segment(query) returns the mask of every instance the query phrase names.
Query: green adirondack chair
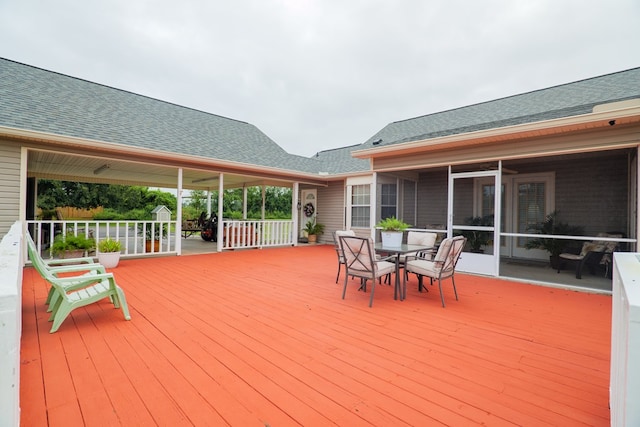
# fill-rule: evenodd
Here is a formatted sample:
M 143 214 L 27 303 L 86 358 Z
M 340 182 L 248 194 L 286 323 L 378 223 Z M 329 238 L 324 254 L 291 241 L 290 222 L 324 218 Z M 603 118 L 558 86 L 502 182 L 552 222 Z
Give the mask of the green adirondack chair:
M 112 273 L 84 275 L 80 277 L 65 277 L 59 278 L 49 275 L 45 278 L 56 291 L 57 298 L 51 304 L 52 307 L 50 321 L 54 321 L 50 333 L 56 332 L 62 323 L 73 310 L 96 302 L 105 298 L 109 298 L 116 308 L 121 308 L 123 312 L 125 320 L 131 319 L 125 296 L 123 290 L 116 284 L 115 279 Z M 68 286 L 71 282 L 75 290 L 69 290 Z
M 60 266 L 51 266 L 41 258 L 31 237 L 27 234 L 29 256 L 34 266 L 39 273 L 51 286 L 47 300 L 51 314 L 49 321 L 54 321 L 50 333 L 56 332 L 62 323 L 73 310 L 93 303 L 105 298 L 109 298 L 116 308 L 122 308 L 125 320 L 130 320 L 130 315 L 124 292 L 116 283 L 112 273 L 106 273 L 102 265 L 88 262 L 92 258 L 80 258 L 75 260 L 85 260 L 84 264 Z M 86 272 L 80 275 L 67 277 L 59 277 L 59 273 L 80 272 Z
M 43 278 L 48 274 L 52 274 L 56 278 L 61 274 L 66 273 L 83 273 L 73 276 L 76 277 L 85 275 L 106 273 L 105 268 L 100 264 L 94 262 L 93 258 L 89 257 L 62 259 L 55 259 L 46 261 L 41 257 L 34 241 L 29 233 L 26 233 L 26 238 L 28 250 L 29 258 L 36 269 Z M 49 312 L 51 309 L 51 302 L 56 299 L 56 292 L 54 287 L 51 287 L 48 294 L 45 304 L 50 305 Z M 69 281 L 67 290 L 74 290 L 74 281 Z M 78 286 L 82 287 L 84 285 L 80 284 Z

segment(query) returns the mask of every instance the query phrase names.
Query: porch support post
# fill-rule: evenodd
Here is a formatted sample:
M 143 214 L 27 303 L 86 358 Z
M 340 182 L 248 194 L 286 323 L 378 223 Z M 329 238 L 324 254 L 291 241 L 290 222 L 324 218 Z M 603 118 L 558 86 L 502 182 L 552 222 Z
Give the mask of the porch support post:
M 496 264 L 495 269 L 495 276 L 500 276 L 500 258 L 501 240 L 500 235 L 502 227 L 501 228 L 502 214 L 501 216 L 502 208 L 502 160 L 498 160 L 498 172 L 495 178 L 494 201 L 494 231 L 493 244 L 495 260 Z
M 22 234 L 24 236 L 27 231 L 27 217 L 26 213 L 27 203 L 27 179 L 28 175 L 27 171 L 28 165 L 28 148 L 24 147 L 21 147 L 20 160 L 20 169 L 19 173 L 20 177 L 19 202 L 18 217 L 22 225 Z M 28 259 L 28 248 L 23 237 L 22 257 L 23 262 Z M 36 179 L 34 190 L 36 193 L 32 196 L 35 197 L 34 209 L 37 209 L 37 179 Z M 39 236 L 34 233 L 33 238 L 40 248 Z M 51 243 L 53 240 L 54 235 L 51 235 Z M 36 218 L 35 211 L 33 217 Z
M 267 186 L 263 185 L 261 187 L 261 197 L 262 201 L 261 210 L 261 218 L 263 222 L 265 220 L 266 208 L 266 187 Z
M 452 174 L 452 168 L 450 164 L 448 167 L 448 186 L 447 209 L 447 239 L 453 236 L 452 232 L 453 218 L 453 184 L 454 182 Z
M 243 187 L 243 220 L 246 220 L 247 218 L 247 200 L 248 190 L 246 186 L 246 184 L 244 184 Z
M 177 193 L 177 200 L 176 223 L 176 228 L 175 249 L 178 256 L 181 255 L 181 243 L 182 209 L 182 197 L 183 187 L 182 189 L 183 181 L 183 169 L 178 167 Z
M 220 172 L 219 178 L 218 201 L 218 210 L 217 217 L 218 215 L 217 236 L 217 251 L 221 253 L 223 246 L 223 238 L 224 240 L 223 231 L 223 206 L 224 174 Z
M 293 246 L 297 246 L 299 237 L 299 210 L 298 206 L 299 202 L 299 185 L 298 181 L 293 183 L 292 198 L 292 211 L 291 211 L 293 223 L 292 227 L 293 227 L 292 233 L 293 241 Z
M 207 202 L 206 200 L 207 206 L 207 217 L 210 217 L 211 215 L 211 188 L 208 188 L 207 191 Z

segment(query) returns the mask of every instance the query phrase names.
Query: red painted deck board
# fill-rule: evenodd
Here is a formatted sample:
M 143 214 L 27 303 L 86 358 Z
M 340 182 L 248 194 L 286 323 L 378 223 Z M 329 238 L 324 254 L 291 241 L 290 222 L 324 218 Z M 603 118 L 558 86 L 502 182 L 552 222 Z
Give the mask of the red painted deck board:
M 114 272 L 127 297 L 133 320 L 127 321 L 107 300 L 73 312 L 56 333 L 50 335 L 45 304 L 47 286 L 32 268 L 25 268 L 23 285 L 23 323 L 21 383 L 22 426 L 115 425 L 388 425 L 609 425 L 608 399 L 611 297 L 460 274 L 456 279 L 460 301 L 456 301 L 449 281 L 443 284 L 447 307 L 442 309 L 437 286 L 429 286 L 429 292 L 418 293 L 416 277 L 410 277 L 406 301 L 393 300 L 393 286 L 376 285 L 373 308 L 367 307 L 370 294 L 359 291 L 357 282 L 349 280 L 346 298 L 341 300 L 343 275 L 335 285 L 336 261 L 333 246 L 314 246 L 253 250 L 167 258 L 123 260 Z

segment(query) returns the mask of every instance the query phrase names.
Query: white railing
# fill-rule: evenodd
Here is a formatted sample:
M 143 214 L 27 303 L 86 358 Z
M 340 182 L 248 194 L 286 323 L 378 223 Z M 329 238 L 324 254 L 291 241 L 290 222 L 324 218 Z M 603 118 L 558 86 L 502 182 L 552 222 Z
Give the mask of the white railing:
M 94 239 L 97 247 L 98 242 L 108 237 L 121 242 L 122 248 L 122 256 L 139 256 L 176 253 L 175 244 L 177 238 L 176 233 L 176 221 L 78 221 L 56 220 L 47 221 L 34 220 L 26 222 L 40 253 L 48 254 L 53 258 L 52 245 L 56 236 L 70 233 Z M 156 238 L 154 243 L 152 237 Z
M 638 286 L 638 278 L 640 274 L 640 259 L 638 253 L 614 253 L 612 312 L 611 356 L 610 365 L 610 384 L 609 405 L 611 409 L 611 426 L 640 426 L 640 407 L 638 403 L 640 399 L 640 366 L 637 362 L 640 358 L 640 290 Z
M 258 248 L 274 246 L 294 245 L 293 220 L 269 220 L 265 221 L 255 220 L 223 220 L 223 234 L 222 232 L 223 249 L 254 248 Z
M 20 343 L 22 328 L 22 274 L 23 270 L 22 237 L 22 222 L 15 222 L 8 232 L 2 239 L 0 243 L 0 426 L 20 426 L 20 407 L 19 403 L 20 391 Z
M 39 251 L 46 257 L 53 258 L 52 245 L 56 236 L 66 233 L 70 233 L 94 239 L 96 244 L 107 237 L 122 242 L 122 256 L 140 256 L 176 253 L 176 239 L 181 239 L 176 233 L 177 221 L 107 221 L 85 220 L 80 221 L 62 220 L 32 220 L 26 222 Z M 223 249 L 257 248 L 277 246 L 294 245 L 293 220 L 223 220 Z M 158 242 L 152 245 L 149 236 L 158 236 Z

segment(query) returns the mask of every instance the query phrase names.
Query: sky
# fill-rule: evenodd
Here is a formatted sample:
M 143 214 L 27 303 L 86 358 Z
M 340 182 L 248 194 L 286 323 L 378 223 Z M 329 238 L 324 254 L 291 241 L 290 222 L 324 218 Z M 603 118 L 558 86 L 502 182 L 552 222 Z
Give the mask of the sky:
M 309 157 L 319 151 L 363 143 L 386 125 L 398 121 L 640 66 L 640 0 L 197 0 L 56 0 L 0 0 L 0 57 L 253 124 L 290 153 Z

